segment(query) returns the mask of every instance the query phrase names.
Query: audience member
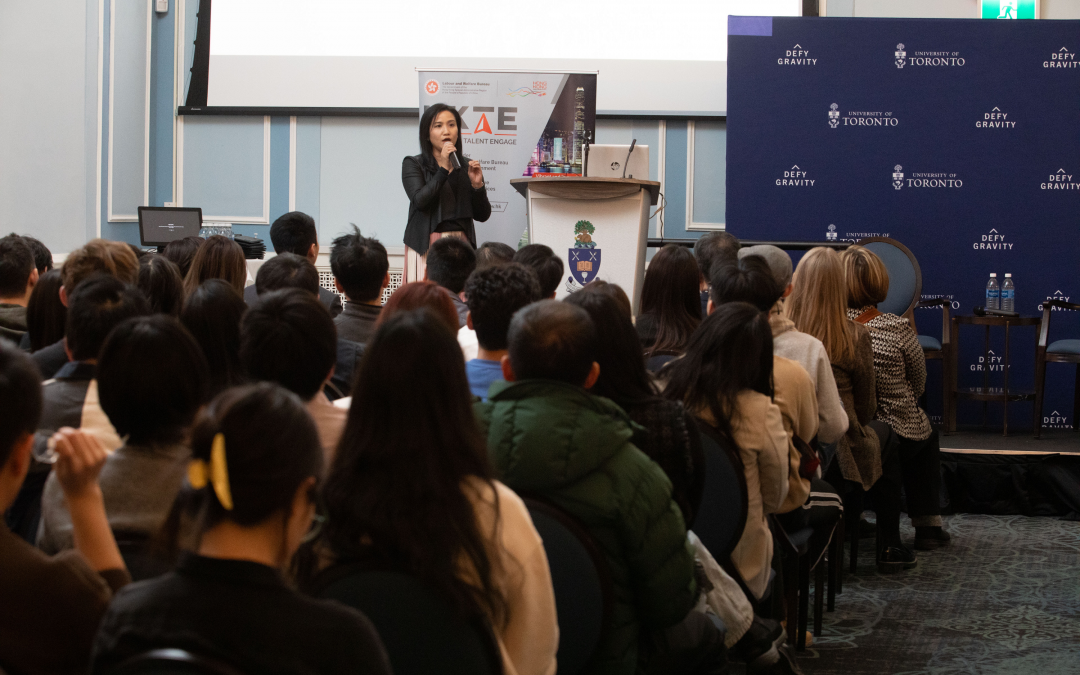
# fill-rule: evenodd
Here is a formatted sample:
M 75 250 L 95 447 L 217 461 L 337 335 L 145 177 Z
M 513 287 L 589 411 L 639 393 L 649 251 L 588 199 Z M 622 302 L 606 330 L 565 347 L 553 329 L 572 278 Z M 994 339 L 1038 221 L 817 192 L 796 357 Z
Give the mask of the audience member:
M 556 608 L 545 550 L 522 500 L 502 483 L 496 482 L 471 410 L 465 371 L 453 333 L 433 312 L 423 309 L 385 317 L 374 335 L 358 376 L 348 422 L 323 494 L 328 518 L 322 541 L 331 562 L 361 561 L 376 567 L 387 567 L 415 576 L 441 596 L 459 616 L 489 620 L 507 661 L 506 671 L 527 675 L 554 675 L 558 635 Z
M 397 289 L 389 298 L 376 322 L 376 330 L 384 322 L 396 313 L 410 311 L 422 308 L 427 308 L 438 318 L 444 321 L 449 328 L 457 332 L 459 327 L 458 322 L 458 314 L 450 295 L 445 289 L 430 281 L 406 283 Z
M 23 237 L 13 234 L 0 238 L 0 338 L 5 338 L 18 345 L 27 331 L 27 307 L 30 296 L 39 278 L 32 250 Z
M 21 236 L 30 247 L 33 253 L 36 267 L 40 276 L 54 268 L 52 252 L 39 240 L 33 237 L 26 235 Z
M 314 266 L 317 261 L 319 252 L 318 235 L 314 219 L 306 213 L 295 211 L 284 214 L 276 219 L 270 229 L 270 238 L 276 254 L 291 253 L 307 259 Z M 317 285 L 318 298 L 334 318 L 342 312 L 342 300 L 336 293 Z M 255 300 L 259 291 L 249 286 L 244 292 L 244 299 L 250 306 Z
M 195 254 L 188 272 L 184 279 L 184 288 L 185 296 L 191 295 L 207 279 L 221 279 L 230 285 L 238 294 L 243 295 L 247 277 L 247 269 L 243 251 L 237 242 L 220 235 L 214 235 L 206 239 L 205 243 L 199 247 Z
M 772 401 L 773 389 L 772 381 L 773 359 L 771 334 L 765 314 L 758 307 L 742 302 L 729 302 L 716 307 L 691 338 L 684 357 L 670 363 L 663 372 L 669 380 L 664 395 L 674 400 L 682 401 L 688 410 L 715 429 L 731 449 L 737 449 L 744 467 L 749 499 L 746 526 L 731 559 L 751 592 L 760 600 L 765 594 L 768 586 L 773 550 L 773 541 L 766 515 L 779 511 L 788 491 L 789 439 L 785 431 L 780 410 Z
M 63 428 L 77 428 L 92 435 L 110 453 L 121 445 L 119 436 L 99 404 L 98 383 L 95 379 L 97 358 L 107 335 L 117 325 L 129 318 L 149 314 L 149 307 L 139 290 L 111 276 L 97 274 L 81 283 L 70 297 L 65 338 L 59 342 L 65 350 L 65 363 L 52 379 L 43 384 L 43 407 L 40 425 L 35 440 L 35 457 L 48 456 L 46 447 L 53 434 Z M 32 543 L 36 540 L 40 523 L 42 493 L 50 473 L 50 464 L 35 461 L 31 466 L 22 490 L 6 516 L 12 530 Z
M 458 328 L 464 327 L 468 308 L 461 296 L 466 281 L 477 265 L 475 252 L 466 240 L 456 237 L 444 237 L 432 243 L 428 250 L 426 258 L 426 279 L 442 287 L 453 302 L 458 318 Z
M 140 248 L 140 247 L 133 244 L 128 243 L 127 245 L 133 254 L 140 263 L 145 259 L 150 256 L 155 255 L 155 252 Z
M 129 581 L 121 556 L 109 528 L 101 492 L 97 488 L 97 476 L 106 458 L 106 451 L 91 437 L 69 428 L 57 433 L 55 473 L 71 513 L 78 549 L 50 558 L 10 532 L 5 524 L 0 523 L 0 663 L 9 673 L 51 673 L 72 674 L 88 672 L 92 640 L 113 593 Z M 0 434 L 0 511 L 6 510 L 14 500 L 31 463 L 31 449 L 42 406 L 40 377 L 30 357 L 0 340 Z
M 765 262 L 765 268 L 757 267 L 746 282 L 763 289 L 763 271 L 771 276 L 781 292 L 773 301 L 769 310 L 769 320 L 773 333 L 774 353 L 798 363 L 809 376 L 816 394 L 819 423 L 817 435 L 821 444 L 832 444 L 847 431 L 848 419 L 841 403 L 826 350 L 819 339 L 798 330 L 784 312 L 784 301 L 792 291 L 792 264 L 788 254 L 775 246 L 761 245 L 741 249 L 739 253 L 739 269 L 746 269 L 742 262 L 750 257 L 756 257 Z
M 505 243 L 493 241 L 483 242 L 476 252 L 476 269 L 479 270 L 494 266 L 512 262 L 515 253 L 515 249 Z
M 650 353 L 681 353 L 701 321 L 700 298 L 700 272 L 692 253 L 685 247 L 670 244 L 665 246 L 654 256 L 647 269 L 641 292 L 641 307 L 636 326 L 643 346 Z
M 874 418 L 877 406 L 872 345 L 869 331 L 865 326 L 849 320 L 846 314 L 847 296 L 843 264 L 837 252 L 827 248 L 813 248 L 801 259 L 794 277 L 794 289 L 788 301 L 788 314 L 799 330 L 820 339 L 828 354 L 840 396 L 849 419 L 848 430 L 835 445 L 838 470 L 830 471 L 830 480 L 837 484 L 835 476 L 852 483 L 859 492 L 873 488 L 874 502 L 876 509 L 879 547 L 878 558 L 886 571 L 900 567 L 911 555 L 903 549 L 899 533 L 900 513 L 899 484 L 877 480 L 881 477 L 883 460 L 896 461 L 894 435 L 887 424 Z M 857 513 L 849 514 L 852 525 L 857 525 Z
M 382 296 L 390 281 L 388 256 L 385 248 L 377 239 L 364 237 L 354 225 L 352 234 L 343 235 L 333 240 L 330 256 L 330 263 L 338 292 L 344 294 L 348 301 L 343 311 L 334 320 L 340 338 L 363 344 L 367 342 L 374 331 L 374 325 L 382 308 Z
M 201 246 L 206 242 L 204 238 L 197 236 L 188 236 L 169 242 L 163 249 L 162 254 L 176 265 L 179 269 L 182 279 L 186 277 L 194 259 L 196 253 Z
M 521 263 L 533 269 L 540 284 L 542 297 L 553 299 L 557 292 L 564 270 L 564 263 L 548 246 L 540 244 L 529 244 L 518 249 L 513 258 L 513 262 Z
M 605 347 L 597 352 L 600 374 L 591 390 L 592 394 L 606 397 L 617 403 L 637 425 L 631 442 L 662 467 L 673 486 L 672 495 L 682 512 L 685 524 L 691 523 L 700 503 L 704 485 L 703 458 L 699 435 L 692 417 L 684 408 L 681 402 L 663 399 L 656 390 L 646 369 L 638 335 L 629 317 L 620 306 L 614 291 L 626 296 L 618 286 L 601 282 L 593 282 L 568 297 L 564 302 L 580 307 L 588 313 L 597 331 L 599 343 Z
M 725 231 L 706 232 L 698 239 L 693 248 L 693 252 L 701 274 L 701 288 L 700 297 L 702 318 L 708 314 L 706 306 L 709 298 L 709 285 L 714 265 L 737 262 L 740 245 L 739 239 Z
M 656 652 L 664 642 L 655 633 L 701 618 L 707 625 L 697 622 L 695 635 L 704 637 L 688 648 L 702 648 L 701 661 L 711 663 L 712 649 L 724 642 L 706 618 L 692 611 L 699 596 L 694 574 L 694 556 L 679 507 L 671 499 L 671 485 L 661 468 L 630 443 L 633 433 L 631 418 L 610 400 L 587 393 L 600 375 L 598 335 L 587 312 L 574 305 L 544 299 L 515 313 L 508 334 L 508 358 L 503 360 L 504 382 L 491 385 L 488 401 L 475 404 L 491 458 L 505 483 L 548 500 L 577 517 L 598 542 L 611 568 L 616 593 L 612 617 L 590 665 L 590 671 L 628 674 L 662 660 Z M 673 662 L 679 660 L 672 654 L 664 654 Z
M 300 289 L 318 298 L 318 273 L 313 263 L 302 257 L 288 252 L 274 257 L 260 268 L 256 281 L 260 294 L 292 288 Z M 351 391 L 352 383 L 364 350 L 363 344 L 336 337 L 337 349 L 336 364 L 329 382 L 325 389 L 327 397 L 331 400 L 348 397 Z
M 117 595 L 103 620 L 94 647 L 94 672 L 106 672 L 135 655 L 157 648 L 183 649 L 248 673 L 390 673 L 385 652 L 372 624 L 357 612 L 331 602 L 308 598 L 289 588 L 281 574 L 310 528 L 315 511 L 315 490 L 324 465 L 317 432 L 302 403 L 294 395 L 270 383 L 260 383 L 222 392 L 200 415 L 190 435 L 193 460 L 187 470 L 190 485 L 181 492 L 177 508 L 195 533 L 194 551 L 183 554 L 175 571 L 130 587 Z
M 322 390 L 332 375 L 337 357 L 337 340 L 334 321 L 315 296 L 295 287 L 262 294 L 242 319 L 240 356 L 249 379 L 275 382 L 295 393 L 304 402 L 316 425 L 324 452 L 328 461 L 333 457 L 346 422 L 347 411 L 332 406 Z
M 20 346 L 34 352 L 61 341 L 64 337 L 67 308 L 61 300 L 59 292 L 62 286 L 61 271 L 54 269 L 41 275 L 31 294 L 27 307 L 27 332 Z
M 190 452 L 184 440 L 197 410 L 208 400 L 208 367 L 196 341 L 173 316 L 156 315 L 126 320 L 111 331 L 102 348 L 96 368 L 101 406 L 125 444 L 110 454 L 101 471 L 100 483 L 110 526 L 114 533 L 147 539 L 161 529 L 185 478 Z M 72 517 L 55 473 L 47 481 L 42 499 L 42 514 L 37 543 L 47 554 L 73 547 Z
M 466 361 L 466 372 L 471 393 L 483 400 L 487 400 L 487 392 L 492 382 L 502 380 L 502 360 L 507 354 L 507 335 L 512 316 L 521 308 L 541 299 L 540 287 L 532 270 L 518 263 L 508 263 L 476 271 L 469 277 L 464 290 L 469 310 L 467 317 L 467 328 L 475 331 L 479 350 L 476 358 Z
M 925 413 L 916 402 L 925 390 L 926 377 L 925 360 L 915 332 L 906 319 L 877 310 L 876 305 L 886 299 L 889 283 L 888 272 L 880 258 L 866 248 L 854 245 L 842 253 L 847 287 L 847 317 L 869 328 L 873 349 L 878 419 L 888 424 L 897 437 L 896 453 L 900 463 L 884 463 L 882 479 L 898 486 L 903 483 L 908 513 L 916 530 L 915 549 L 932 550 L 948 544 L 951 538 L 942 528 L 940 497 L 940 451 L 937 431 L 932 429 Z
M 183 279 L 177 266 L 166 257 L 157 255 L 150 255 L 141 259 L 138 280 L 138 286 L 149 301 L 152 312 L 170 315 L 175 317 L 179 315 L 183 301 Z
M 209 367 L 209 392 L 212 397 L 227 388 L 243 383 L 245 379 L 240 359 L 240 325 L 247 307 L 240 296 L 230 284 L 220 279 L 209 279 L 193 291 L 185 301 L 180 317 L 182 323 L 200 347 Z

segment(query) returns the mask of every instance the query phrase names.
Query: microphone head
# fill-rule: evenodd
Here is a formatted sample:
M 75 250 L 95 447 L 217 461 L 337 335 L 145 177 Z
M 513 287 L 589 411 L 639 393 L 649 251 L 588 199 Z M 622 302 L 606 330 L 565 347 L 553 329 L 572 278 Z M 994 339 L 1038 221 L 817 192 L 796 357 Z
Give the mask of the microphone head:
M 973 314 L 976 316 L 987 316 L 983 306 L 975 306 L 973 309 Z
M 629 152 L 632 152 L 636 145 L 636 138 L 631 140 L 633 141 L 632 142 L 630 147 Z

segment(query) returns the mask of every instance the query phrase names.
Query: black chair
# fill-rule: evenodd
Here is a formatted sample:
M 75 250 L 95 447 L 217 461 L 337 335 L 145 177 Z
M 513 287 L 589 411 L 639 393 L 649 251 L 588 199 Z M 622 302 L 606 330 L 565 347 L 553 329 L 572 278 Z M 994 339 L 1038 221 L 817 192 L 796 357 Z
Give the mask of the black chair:
M 1046 364 L 1050 362 L 1077 364 L 1074 386 L 1073 431 L 1080 429 L 1080 339 L 1060 339 L 1048 344 L 1050 320 L 1054 309 L 1080 311 L 1080 304 L 1071 303 L 1056 299 L 1048 299 L 1043 304 L 1043 313 L 1036 355 L 1036 397 L 1034 419 L 1035 438 L 1040 438 L 1041 434 Z
M 585 672 L 611 619 L 614 592 L 607 560 L 587 530 L 570 514 L 546 501 L 533 497 L 523 497 L 524 501 L 545 548 L 554 590 L 560 635 L 557 657 L 559 674 L 575 675 Z
M 243 675 L 240 671 L 229 665 L 179 649 L 156 649 L 135 656 L 107 671 L 107 675 Z
M 498 644 L 487 621 L 477 618 L 467 621 L 461 620 L 442 599 L 416 578 L 399 572 L 372 570 L 358 564 L 337 565 L 323 573 L 312 585 L 319 597 L 332 599 L 359 610 L 371 620 L 379 634 L 395 675 L 426 675 L 433 673 L 448 675 L 503 675 L 503 664 Z

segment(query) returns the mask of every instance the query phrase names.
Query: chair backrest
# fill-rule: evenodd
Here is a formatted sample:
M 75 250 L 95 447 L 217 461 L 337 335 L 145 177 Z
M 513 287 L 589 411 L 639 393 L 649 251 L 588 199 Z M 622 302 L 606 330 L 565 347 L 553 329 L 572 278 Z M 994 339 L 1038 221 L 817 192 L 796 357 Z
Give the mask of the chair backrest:
M 170 571 L 174 566 L 175 561 L 168 559 L 153 548 L 150 536 L 143 532 L 115 530 L 114 535 L 120 552 L 131 577 L 133 581 L 140 581 L 156 577 Z
M 886 299 L 877 306 L 881 312 L 903 316 L 913 309 L 921 296 L 922 280 L 921 269 L 917 260 L 911 251 L 902 243 L 894 239 L 886 237 L 869 237 L 856 242 L 874 253 L 882 260 L 889 274 L 889 289 Z
M 697 419 L 705 459 L 704 468 L 704 487 L 701 504 L 691 528 L 704 545 L 717 560 L 727 559 L 739 541 L 745 527 L 748 508 L 748 492 L 743 466 L 736 448 L 728 447 L 714 427 Z
M 343 565 L 326 571 L 315 583 L 319 597 L 332 599 L 359 610 L 369 618 L 378 632 L 389 657 L 393 672 L 397 675 L 424 675 L 432 673 L 451 675 L 502 675 L 503 667 L 500 650 L 489 625 L 483 620 L 462 621 L 443 599 L 415 577 L 400 572 L 368 570 L 358 565 Z
M 242 675 L 240 671 L 229 665 L 179 649 L 156 649 L 135 656 L 106 671 L 107 675 Z
M 646 369 L 651 372 L 658 372 L 663 366 L 679 357 L 683 352 L 671 350 L 647 350 L 644 355 L 646 360 Z
M 542 538 L 548 561 L 554 590 L 560 635 L 557 659 L 560 675 L 575 675 L 585 671 L 610 620 L 613 600 L 613 588 L 607 561 L 587 530 L 570 515 L 552 504 L 535 498 L 523 497 L 536 529 Z

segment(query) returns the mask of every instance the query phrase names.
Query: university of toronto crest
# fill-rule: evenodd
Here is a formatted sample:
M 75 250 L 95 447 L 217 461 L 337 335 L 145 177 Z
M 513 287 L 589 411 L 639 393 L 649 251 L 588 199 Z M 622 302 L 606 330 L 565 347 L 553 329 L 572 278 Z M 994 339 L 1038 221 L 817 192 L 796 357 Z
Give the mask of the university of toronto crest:
M 601 262 L 601 252 L 593 238 L 595 231 L 593 224 L 585 220 L 579 220 L 574 226 L 575 239 L 574 246 L 568 249 L 568 265 L 571 275 L 567 285 L 569 290 L 576 286 L 575 290 L 585 285 L 597 277 Z

